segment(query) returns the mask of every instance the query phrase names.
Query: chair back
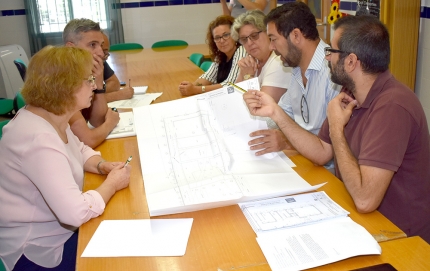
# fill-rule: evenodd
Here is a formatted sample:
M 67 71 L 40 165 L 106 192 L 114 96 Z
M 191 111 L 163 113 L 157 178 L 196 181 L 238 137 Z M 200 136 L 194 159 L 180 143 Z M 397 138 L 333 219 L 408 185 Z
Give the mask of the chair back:
M 6 99 L 0 98 L 0 115 L 13 115 L 12 110 L 13 112 L 14 107 L 13 104 L 13 100 L 11 99 Z
M 159 48 L 163 47 L 178 46 L 186 46 L 189 44 L 185 41 L 181 40 L 165 40 L 163 41 L 155 42 L 152 46 L 151 48 Z
M 23 81 L 25 80 L 25 76 L 27 67 L 23 60 L 19 59 L 16 59 L 13 61 L 18 70 Z
M 204 61 L 200 66 L 201 69 L 206 72 L 210 67 L 211 66 L 213 62 L 211 61 Z
M 128 50 L 140 49 L 144 49 L 144 48 L 141 44 L 137 43 L 121 43 L 123 44 L 118 44 L 110 45 L 109 51 L 113 51 Z
M 22 96 L 21 92 L 18 92 L 15 97 L 13 103 L 15 113 L 16 112 L 18 112 L 18 110 L 26 105 L 24 98 Z
M 204 57 L 203 54 L 198 53 L 195 53 L 191 54 L 189 58 L 193 63 L 199 67 L 200 67 L 201 64 Z
M 3 127 L 10 121 L 9 119 L 7 120 L 0 121 L 0 140 L 2 137 L 2 133 L 3 133 L 2 131 Z M 2 269 L 2 262 L 0 258 L 0 271 L 4 270 L 6 269 Z

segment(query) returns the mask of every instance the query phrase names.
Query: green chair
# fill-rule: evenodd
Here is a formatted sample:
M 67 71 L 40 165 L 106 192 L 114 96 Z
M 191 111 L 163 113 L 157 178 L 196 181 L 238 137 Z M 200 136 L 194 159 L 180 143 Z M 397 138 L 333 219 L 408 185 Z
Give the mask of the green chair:
M 14 107 L 13 104 L 13 100 L 11 99 L 0 99 L 0 115 L 13 115 L 13 111 Z
M 201 69 L 206 72 L 210 67 L 211 66 L 213 62 L 211 61 L 204 61 L 200 66 Z
M 0 121 L 0 140 L 2 137 L 2 132 L 3 126 L 4 126 L 11 120 L 2 120 L 4 121 Z M 2 262 L 0 259 L 0 271 L 5 270 Z
M 203 54 L 198 53 L 195 53 L 191 54 L 189 58 L 193 63 L 199 67 L 200 67 L 201 64 L 204 57 Z
M 124 43 L 120 44 L 110 45 L 109 51 L 114 51 L 129 50 L 140 49 L 144 49 L 144 48 L 141 44 L 137 43 Z
M 186 46 L 189 44 L 185 41 L 181 40 L 165 40 L 163 41 L 155 42 L 152 46 L 151 48 L 160 48 L 164 47 L 179 46 Z
M 13 105 L 15 112 L 18 112 L 18 110 L 26 105 L 24 98 L 22 96 L 21 92 L 18 92 L 15 97 L 13 101 Z

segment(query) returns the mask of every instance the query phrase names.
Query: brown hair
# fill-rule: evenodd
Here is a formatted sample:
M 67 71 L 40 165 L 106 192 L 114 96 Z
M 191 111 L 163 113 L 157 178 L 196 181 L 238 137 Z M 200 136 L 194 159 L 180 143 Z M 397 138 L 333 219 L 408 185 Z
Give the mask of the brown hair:
M 88 72 L 92 66 L 92 57 L 90 52 L 76 47 L 60 47 L 46 46 L 33 56 L 29 64 L 26 74 L 26 79 L 21 93 L 27 104 L 43 108 L 48 111 L 57 115 L 61 115 L 75 106 L 76 102 L 74 94 L 82 84 L 83 80 L 89 76 Z
M 221 63 L 226 61 L 227 60 L 227 56 L 217 48 L 216 44 L 214 40 L 213 33 L 214 28 L 215 28 L 221 25 L 227 25 L 231 28 L 233 24 L 235 19 L 232 16 L 228 15 L 223 15 L 219 16 L 209 24 L 209 25 L 206 38 L 206 42 L 209 46 L 209 50 L 210 54 L 212 60 L 218 63 Z M 239 47 L 238 43 L 236 46 Z

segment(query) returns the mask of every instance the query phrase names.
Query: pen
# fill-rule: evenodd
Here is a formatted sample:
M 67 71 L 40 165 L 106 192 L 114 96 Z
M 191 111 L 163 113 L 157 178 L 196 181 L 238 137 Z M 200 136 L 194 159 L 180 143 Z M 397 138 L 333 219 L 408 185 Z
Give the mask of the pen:
M 113 110 L 111 111 L 118 112 L 117 108 L 115 107 L 110 108 Z
M 129 164 L 132 159 L 132 156 L 130 156 L 126 161 L 124 167 L 125 167 Z
M 227 84 L 236 88 L 241 91 L 241 92 L 246 93 L 247 91 L 240 87 L 230 82 L 227 83 Z
M 129 79 L 129 87 L 131 87 L 131 79 Z

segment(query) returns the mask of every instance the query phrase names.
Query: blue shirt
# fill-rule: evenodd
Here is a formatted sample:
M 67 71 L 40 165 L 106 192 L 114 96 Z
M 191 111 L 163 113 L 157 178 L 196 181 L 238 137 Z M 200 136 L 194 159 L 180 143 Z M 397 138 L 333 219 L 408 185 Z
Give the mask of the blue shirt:
M 296 67 L 292 69 L 292 77 L 287 91 L 281 98 L 277 104 L 297 123 L 303 128 L 312 133 L 317 135 L 326 117 L 326 111 L 328 102 L 339 94 L 341 87 L 331 81 L 330 70 L 328 66 L 328 62 L 325 58 L 324 48 L 329 46 L 321 40 L 320 41 L 310 63 L 305 73 L 307 80 L 307 84 L 304 88 L 300 67 Z M 303 94 L 307 102 L 308 110 L 308 123 L 305 123 L 302 116 L 302 100 Z

